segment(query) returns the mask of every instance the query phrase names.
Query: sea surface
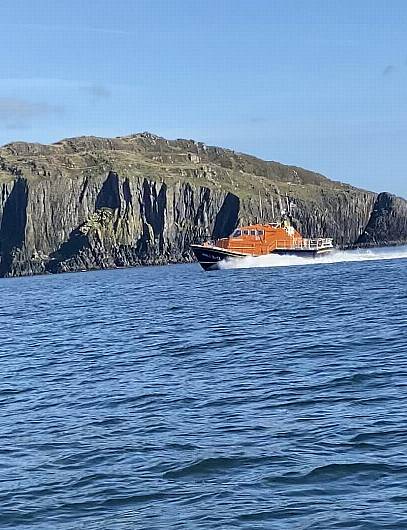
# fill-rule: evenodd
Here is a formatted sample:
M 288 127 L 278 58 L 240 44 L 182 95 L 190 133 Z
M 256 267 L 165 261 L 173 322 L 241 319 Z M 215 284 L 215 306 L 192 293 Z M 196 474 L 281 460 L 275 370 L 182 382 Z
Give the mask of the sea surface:
M 292 529 L 407 529 L 407 247 L 395 249 L 345 253 L 324 262 L 272 261 L 204 274 L 197 264 L 107 271 L 0 280 L 0 529 L 47 530 Z

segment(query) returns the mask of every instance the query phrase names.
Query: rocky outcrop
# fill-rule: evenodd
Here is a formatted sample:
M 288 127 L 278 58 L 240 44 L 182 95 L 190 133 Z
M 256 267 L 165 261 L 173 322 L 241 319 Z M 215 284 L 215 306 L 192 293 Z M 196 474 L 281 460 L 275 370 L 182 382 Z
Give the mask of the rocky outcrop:
M 407 201 L 401 198 L 388 193 L 382 193 L 378 195 L 373 210 L 366 228 L 357 241 L 358 246 L 397 245 L 406 243 L 407 225 Z
M 227 235 L 240 223 L 278 219 L 287 195 L 294 204 L 295 224 L 305 236 L 332 236 L 338 245 L 367 244 L 366 237 L 373 244 L 403 243 L 407 240 L 406 201 L 386 194 L 379 195 L 329 180 L 319 174 L 273 162 L 265 162 L 246 155 L 185 140 L 169 141 L 145 133 L 124 138 L 112 139 L 83 138 L 66 140 L 50 146 L 20 143 L 7 146 L 0 150 L 0 276 L 11 276 L 149 264 L 186 262 L 192 259 L 189 248 L 191 243 Z

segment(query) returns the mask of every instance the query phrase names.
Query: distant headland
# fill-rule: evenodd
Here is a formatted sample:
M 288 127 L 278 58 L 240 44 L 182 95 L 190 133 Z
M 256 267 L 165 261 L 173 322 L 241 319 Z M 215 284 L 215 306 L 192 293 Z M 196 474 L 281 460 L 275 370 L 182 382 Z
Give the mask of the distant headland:
M 209 237 L 215 238 L 230 234 L 237 224 L 274 221 L 272 217 L 280 214 L 286 195 L 294 204 L 294 223 L 305 236 L 316 234 L 332 236 L 339 247 L 407 244 L 407 201 L 385 192 L 378 194 L 328 179 L 323 175 L 294 166 L 290 166 L 190 140 L 168 140 L 147 132 L 114 138 L 82 137 L 63 140 L 51 145 L 17 142 L 0 147 L 0 277 L 191 261 L 190 245 Z

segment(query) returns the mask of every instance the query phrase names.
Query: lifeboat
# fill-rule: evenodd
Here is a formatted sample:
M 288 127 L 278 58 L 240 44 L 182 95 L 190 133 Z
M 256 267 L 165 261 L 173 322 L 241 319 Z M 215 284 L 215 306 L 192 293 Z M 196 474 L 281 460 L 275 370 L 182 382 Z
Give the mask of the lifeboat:
M 315 257 L 333 250 L 332 238 L 305 238 L 293 227 L 288 217 L 279 222 L 266 224 L 255 224 L 236 228 L 232 234 L 228 237 L 206 242 L 200 245 L 196 244 L 190 246 L 193 252 L 204 271 L 220 269 L 220 263 L 225 260 L 232 260 L 241 259 L 249 256 L 256 257 L 270 254 Z

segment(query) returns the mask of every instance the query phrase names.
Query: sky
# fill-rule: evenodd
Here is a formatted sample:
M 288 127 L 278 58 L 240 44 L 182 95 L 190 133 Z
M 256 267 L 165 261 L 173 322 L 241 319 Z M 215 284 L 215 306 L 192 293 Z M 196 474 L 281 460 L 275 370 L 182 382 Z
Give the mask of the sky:
M 340 0 L 166 0 L 2 0 L 0 7 L 1 30 L 0 35 L 0 145 L 19 140 L 48 143 L 79 135 L 117 136 L 147 131 L 169 138 L 189 138 L 320 172 L 332 178 L 378 192 L 384 190 L 407 197 L 407 3 L 403 0 Z

